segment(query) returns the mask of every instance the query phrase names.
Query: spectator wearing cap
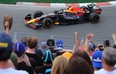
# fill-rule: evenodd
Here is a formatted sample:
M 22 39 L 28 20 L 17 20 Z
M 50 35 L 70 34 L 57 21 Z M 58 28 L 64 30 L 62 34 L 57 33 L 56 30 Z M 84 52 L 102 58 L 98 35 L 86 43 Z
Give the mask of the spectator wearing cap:
M 0 74 L 29 74 L 25 71 L 20 71 L 13 68 L 12 68 L 10 63 L 9 62 L 12 51 L 12 38 L 8 35 L 10 32 L 10 31 L 12 24 L 12 17 L 10 16 L 5 16 L 4 19 L 3 23 L 4 22 L 3 26 L 4 24 L 4 28 L 6 32 L 7 33 L 0 33 Z
M 17 69 L 20 70 L 25 70 L 26 71 L 30 74 L 34 74 L 34 71 L 32 67 L 28 65 L 30 65 L 30 63 L 28 57 L 27 58 L 25 57 L 26 55 L 25 56 L 26 47 L 24 43 L 22 42 L 17 42 L 15 43 L 14 44 L 14 51 L 17 55 L 18 57 L 18 62 Z M 25 59 L 26 59 L 26 61 L 22 60 Z M 27 64 L 27 62 L 28 62 L 28 63 Z
M 65 52 L 64 48 L 64 44 L 62 40 L 60 39 L 58 39 L 57 41 L 56 39 L 55 48 L 54 50 L 56 54 L 55 57 L 61 55 Z
M 63 45 L 63 41 L 61 39 L 57 39 L 59 40 L 56 40 L 56 50 L 60 50 L 58 51 L 63 50 L 64 46 Z
M 104 48 L 102 44 L 98 44 L 98 50 L 103 51 L 104 49 Z
M 47 41 L 47 45 L 51 52 L 54 53 L 55 43 L 54 39 L 48 39 Z
M 105 48 L 102 54 L 102 64 L 103 68 L 99 70 L 94 72 L 94 74 L 116 74 L 115 66 L 116 62 L 116 50 L 114 48 L 110 47 L 106 48 Z
M 97 50 L 93 53 L 92 58 L 92 63 L 95 71 L 100 70 L 102 67 L 102 51 Z
M 10 66 L 9 61 L 12 51 L 12 40 L 10 36 L 4 33 L 0 33 L 0 74 L 9 74 L 7 73 L 12 74 L 29 74 L 25 71 L 20 71 L 16 70 Z
M 68 59 L 61 55 L 59 56 L 57 56 L 54 60 L 53 62 L 51 74 L 63 74 L 65 68 L 67 68 L 68 63 Z
M 44 54 L 43 59 L 44 65 L 37 68 L 36 71 L 37 74 L 39 73 L 42 74 L 40 73 L 45 74 L 51 74 L 51 70 L 53 59 L 53 55 L 50 50 L 46 50 L 45 55 Z
M 36 69 L 36 67 L 44 65 L 43 64 L 42 58 L 38 55 L 37 55 L 35 51 L 38 44 L 38 41 L 36 37 L 34 36 L 32 36 L 28 39 L 27 44 L 26 55 L 27 55 L 33 68 Z

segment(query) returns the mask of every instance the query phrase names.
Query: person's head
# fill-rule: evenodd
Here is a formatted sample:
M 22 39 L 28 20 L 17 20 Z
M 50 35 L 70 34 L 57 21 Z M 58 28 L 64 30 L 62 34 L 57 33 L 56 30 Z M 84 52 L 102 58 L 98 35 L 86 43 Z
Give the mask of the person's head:
M 47 43 L 44 41 L 43 40 L 40 44 L 40 49 L 47 49 Z
M 63 74 L 64 70 L 67 66 L 68 65 L 68 61 L 65 57 L 61 56 L 57 56 L 54 60 L 53 62 L 51 74 Z
M 99 43 L 98 48 L 101 52 L 102 50 L 103 52 L 104 48 L 102 44 L 100 44 Z
M 86 61 L 82 58 L 81 57 L 77 57 L 73 56 L 73 58 L 72 56 L 68 63 L 67 67 L 65 69 L 63 74 L 93 74 L 93 70 L 87 61 Z
M 115 49 L 111 47 L 107 47 L 109 48 L 105 48 L 102 55 L 102 62 L 103 66 L 106 65 L 110 67 L 114 66 L 116 63 L 116 49 Z
M 57 40 L 56 41 L 56 50 L 62 50 L 63 48 L 63 41 L 59 39 Z
M 26 46 L 21 42 L 16 42 L 16 44 L 15 42 L 13 47 L 14 49 L 15 54 L 16 53 L 19 58 L 20 56 L 21 58 L 22 54 L 23 56 L 26 50 Z
M 88 62 L 91 67 L 93 68 L 91 59 L 90 58 L 88 54 L 86 54 L 88 53 L 82 50 L 76 50 L 78 51 L 74 52 L 73 56 L 75 57 L 78 56 L 76 57 L 81 57 Z
M 47 45 L 48 47 L 51 51 L 52 53 L 53 51 L 55 46 L 55 42 L 54 39 L 48 39 L 47 41 Z
M 47 44 L 45 41 L 42 41 L 39 46 L 43 54 L 44 56 L 47 49 L 48 49 Z
M 103 42 L 105 48 L 106 47 L 110 47 L 111 45 L 110 41 L 108 40 L 106 40 Z
M 95 49 L 95 45 L 91 42 L 89 42 L 89 49 L 90 51 L 94 51 Z
M 45 56 L 44 54 L 43 59 L 44 65 L 52 65 L 53 59 L 53 55 L 48 49 L 45 53 Z
M 101 69 L 102 67 L 102 51 L 97 50 L 97 51 L 94 52 L 92 57 L 92 61 L 94 69 L 97 70 Z
M 10 60 L 10 58 L 12 51 L 12 40 L 10 36 L 5 33 L 0 33 L 0 61 L 7 61 L 9 58 Z
M 25 45 L 26 47 L 27 45 L 27 39 L 28 41 L 27 37 L 24 37 L 21 39 L 21 43 L 22 41 Z
M 38 41 L 36 37 L 35 36 L 31 36 L 28 40 L 27 42 L 27 46 L 31 49 L 33 49 L 37 47 Z

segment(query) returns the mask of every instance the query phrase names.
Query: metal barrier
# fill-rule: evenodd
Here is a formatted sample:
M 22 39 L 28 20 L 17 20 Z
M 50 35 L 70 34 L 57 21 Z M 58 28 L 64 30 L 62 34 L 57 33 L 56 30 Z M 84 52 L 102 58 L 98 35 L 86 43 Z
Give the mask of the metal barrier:
M 19 41 L 23 38 L 21 37 L 25 37 L 29 38 L 31 36 L 36 36 L 37 37 L 39 42 L 43 41 L 47 41 L 47 39 L 54 39 L 55 41 L 59 39 L 63 40 L 64 44 L 64 47 L 68 49 L 72 49 L 75 43 L 75 37 L 62 36 L 56 35 L 51 35 L 37 34 L 28 33 L 18 32 L 14 32 L 16 33 L 11 33 L 11 35 L 13 38 L 13 40 L 18 40 Z M 106 39 L 102 40 L 104 39 L 93 39 L 94 42 L 98 44 L 103 44 L 103 41 Z M 80 42 L 82 38 L 83 39 L 85 43 L 85 37 L 79 37 Z M 113 40 L 111 40 L 109 41 L 113 43 Z
M 29 33 L 19 32 L 11 32 L 10 34 L 13 40 L 14 41 L 18 40 L 19 41 L 24 37 L 30 38 L 28 37 L 32 36 L 36 36 L 39 42 L 43 41 L 47 41 L 47 39 L 54 39 L 55 41 L 59 39 L 63 40 L 64 44 L 64 48 L 71 49 L 72 49 L 75 43 L 75 37 L 62 36 L 58 35 L 52 35 L 38 34 Z M 103 41 L 106 39 L 97 39 L 93 38 L 93 41 L 97 44 L 103 44 Z M 84 41 L 82 42 L 85 42 L 85 37 L 79 37 L 80 42 L 83 38 Z M 111 40 L 110 41 L 113 45 L 113 40 Z M 3 32 L 2 30 L 1 32 Z

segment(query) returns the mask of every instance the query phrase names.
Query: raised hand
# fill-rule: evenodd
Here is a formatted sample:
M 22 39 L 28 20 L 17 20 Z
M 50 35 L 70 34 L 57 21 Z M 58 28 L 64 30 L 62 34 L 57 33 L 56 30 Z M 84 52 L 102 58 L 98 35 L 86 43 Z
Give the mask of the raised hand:
M 10 30 L 12 26 L 13 21 L 13 17 L 11 16 L 4 16 L 3 20 L 3 24 L 5 31 L 6 29 L 6 28 Z

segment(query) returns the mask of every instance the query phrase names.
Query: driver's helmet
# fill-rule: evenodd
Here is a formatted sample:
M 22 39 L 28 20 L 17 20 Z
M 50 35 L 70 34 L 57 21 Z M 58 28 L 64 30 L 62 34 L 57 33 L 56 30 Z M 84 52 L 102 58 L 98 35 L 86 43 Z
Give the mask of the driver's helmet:
M 70 12 L 72 10 L 72 6 L 70 6 L 67 8 Z

